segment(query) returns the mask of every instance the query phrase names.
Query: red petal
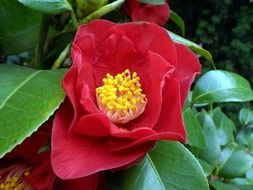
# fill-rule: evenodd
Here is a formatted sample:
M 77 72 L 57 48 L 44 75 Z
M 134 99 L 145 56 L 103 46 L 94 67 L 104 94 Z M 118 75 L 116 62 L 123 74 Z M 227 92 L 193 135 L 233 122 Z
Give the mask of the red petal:
M 174 77 L 179 81 L 180 85 L 181 102 L 181 106 L 183 106 L 186 98 L 189 92 L 190 88 L 191 85 L 197 73 L 198 74 L 199 74 L 201 70 L 201 66 L 197 57 L 193 52 L 183 45 L 179 44 L 176 44 L 177 53 L 178 61 L 177 67 L 173 77 Z
M 107 117 L 102 113 L 96 113 L 92 114 L 84 115 L 85 116 L 81 117 L 79 121 L 73 128 L 74 131 L 80 134 L 82 134 L 94 136 L 109 136 L 111 132 L 110 133 L 111 129 L 110 129 L 112 124 L 108 117 Z
M 71 120 L 71 115 L 66 108 L 68 108 L 67 102 L 65 102 L 55 115 L 54 126 L 52 136 L 52 150 L 51 159 L 53 168 L 57 176 L 61 177 L 63 179 L 70 179 L 87 176 L 103 170 L 111 169 L 121 167 L 131 163 L 144 155 L 153 145 L 147 144 L 143 144 L 142 146 L 138 146 L 126 151 L 122 151 L 115 153 L 108 151 L 107 138 L 92 138 L 80 136 L 71 136 L 75 134 L 68 133 L 69 128 Z
M 110 33 L 115 34 L 119 34 L 126 37 L 132 41 L 138 53 L 139 52 L 143 54 L 143 55 L 147 55 L 148 51 L 151 51 L 160 55 L 169 63 L 172 65 L 176 65 L 177 63 L 177 57 L 175 45 L 174 43 L 169 36 L 167 32 L 163 28 L 151 23 L 124 23 L 126 24 L 121 24 L 113 26 L 111 29 Z
M 155 53 L 151 51 L 148 52 L 149 59 L 144 67 L 138 73 L 138 69 L 137 72 L 140 77 L 143 90 L 144 94 L 146 94 L 147 98 L 147 105 L 143 114 L 135 120 L 134 120 L 128 124 L 128 128 L 133 129 L 143 127 L 148 127 L 153 128 L 157 121 L 159 117 L 161 108 L 162 100 L 162 93 L 161 89 L 162 89 L 164 84 L 163 80 L 166 75 L 169 76 L 173 74 L 174 68 L 173 66 L 168 63 L 165 59 L 158 54 Z
M 62 180 L 58 179 L 55 184 L 54 187 L 54 189 L 59 190 L 97 190 L 98 183 L 99 179 L 99 173 L 98 173 L 85 177 L 76 179 L 66 180 Z
M 174 140 L 179 140 L 177 141 L 185 142 L 186 140 L 186 134 L 183 121 L 182 114 L 180 96 L 180 87 L 178 83 L 175 79 L 172 79 L 166 78 L 165 85 L 163 91 L 163 96 L 162 109 L 160 115 L 160 117 L 154 129 L 157 133 L 161 133 L 165 132 L 174 133 L 178 134 L 178 139 L 173 139 Z M 172 140 L 169 136 L 165 139 L 169 140 Z
M 47 153 L 39 155 L 41 159 L 41 162 L 36 166 L 31 169 L 30 174 L 27 178 L 26 176 L 26 181 L 33 187 L 37 190 L 51 190 L 54 182 L 56 178 L 56 176 L 53 171 L 51 165 L 49 152 L 47 152 Z
M 130 0 L 126 1 L 126 7 L 127 13 L 132 17 L 130 18 L 134 21 L 147 21 L 155 23 L 161 25 L 165 25 L 168 20 L 170 15 L 170 11 L 169 6 L 167 3 L 162 5 L 151 5 L 137 2 L 137 0 Z

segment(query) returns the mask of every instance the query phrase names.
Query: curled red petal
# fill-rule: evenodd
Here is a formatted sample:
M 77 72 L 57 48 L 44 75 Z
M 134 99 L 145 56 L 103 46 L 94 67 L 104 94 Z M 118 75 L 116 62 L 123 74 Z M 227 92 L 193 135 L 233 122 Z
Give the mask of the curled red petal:
M 196 75 L 200 73 L 201 69 L 201 66 L 199 61 L 197 57 L 190 49 L 185 46 L 180 44 L 176 44 L 177 53 L 178 61 L 177 67 L 173 77 L 174 77 L 179 81 L 180 85 L 181 105 L 182 107 L 184 104 L 184 103 L 189 91 L 190 91 L 190 87 Z

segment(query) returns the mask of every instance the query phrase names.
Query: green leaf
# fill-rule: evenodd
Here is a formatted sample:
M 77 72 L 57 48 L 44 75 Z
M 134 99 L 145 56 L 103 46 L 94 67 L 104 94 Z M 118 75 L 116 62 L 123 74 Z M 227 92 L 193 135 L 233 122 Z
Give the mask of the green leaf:
M 215 125 L 216 125 L 218 134 L 219 142 L 220 145 L 225 145 L 234 141 L 234 138 L 233 133 L 235 129 L 235 125 L 232 120 L 227 117 L 226 114 L 225 114 L 221 111 L 220 107 L 217 107 L 213 112 L 213 117 L 212 115 Z
M 172 40 L 176 42 L 187 46 L 198 54 L 202 56 L 207 59 L 207 60 L 213 64 L 214 64 L 212 56 L 210 52 L 202 48 L 202 47 L 195 43 L 180 36 L 170 31 L 168 31 L 169 34 L 172 39 Z
M 228 152 L 227 155 L 223 157 L 226 157 L 226 160 L 219 172 L 219 175 L 223 177 L 240 177 L 245 175 L 248 170 L 252 167 L 253 163 L 253 158 L 247 151 L 244 147 L 238 146 L 236 148 L 232 147 L 233 148 L 228 151 L 229 147 L 228 149 L 226 146 L 225 150 L 222 151 L 221 155 L 225 155 L 224 151 L 226 151 Z
M 61 80 L 66 70 L 36 70 L 23 67 L 2 64 L 0 67 L 0 123 L 0 157 L 4 156 L 4 154 L 12 150 L 17 145 L 21 143 L 25 138 L 29 136 L 40 127 L 42 123 L 46 121 L 54 112 L 57 109 L 64 98 L 64 93 L 61 87 Z
M 245 125 L 252 124 L 253 122 L 253 111 L 247 108 L 242 108 L 239 113 L 239 120 L 241 124 Z
M 72 8 L 68 1 L 66 0 L 30 0 L 17 0 L 21 3 L 30 8 L 46 14 L 58 14 L 63 12 L 72 10 Z
M 166 0 L 138 0 L 138 1 L 146 4 L 159 5 L 167 3 L 166 2 Z
M 196 159 L 182 144 L 175 142 L 165 142 L 159 142 L 154 150 L 150 152 L 149 156 L 146 156 L 143 162 L 137 165 L 131 167 L 131 168 L 124 172 L 124 187 L 123 189 L 127 190 L 131 189 L 132 190 L 160 190 L 164 189 L 183 190 L 207 190 L 209 189 L 206 178 L 202 169 L 200 165 Z
M 187 108 L 183 113 L 184 121 L 187 132 L 187 144 L 188 144 L 195 147 L 202 148 L 202 149 L 206 147 L 206 145 L 205 138 L 200 125 L 197 119 L 194 114 L 190 108 Z
M 200 159 L 198 159 L 198 161 L 200 164 L 204 172 L 206 177 L 212 174 L 213 168 L 214 167 L 204 161 Z
M 213 70 L 206 73 L 199 79 L 194 88 L 192 97 L 192 101 L 195 103 L 199 104 L 203 103 L 224 102 L 241 102 L 253 100 L 253 92 L 248 81 L 239 75 L 231 72 L 219 70 Z
M 219 172 L 222 167 L 223 167 L 230 157 L 235 149 L 236 149 L 237 145 L 233 143 L 234 144 L 229 144 L 229 145 L 224 147 L 221 151 L 219 155 L 219 161 L 217 169 L 217 172 Z
M 41 14 L 30 9 L 24 6 L 16 0 L 0 0 L 0 21 L 1 25 L 0 30 L 0 49 L 2 49 L 4 54 L 8 55 L 10 54 L 14 54 L 29 50 L 35 47 L 38 40 L 39 31 L 40 27 L 41 19 Z
M 215 181 L 210 181 L 210 184 L 217 190 L 252 190 L 253 186 L 253 185 L 238 185 L 230 184 L 226 184 L 217 180 Z
M 205 138 L 206 143 L 206 147 L 204 150 L 200 150 L 198 156 L 200 158 L 209 164 L 214 167 L 217 165 L 218 161 L 218 156 L 220 151 L 220 147 L 218 139 L 218 133 L 214 122 L 211 116 L 205 111 L 200 112 L 197 117 L 203 129 L 203 131 Z
M 171 10 L 170 11 L 170 18 L 180 29 L 183 36 L 185 35 L 185 25 L 183 20 L 178 14 Z

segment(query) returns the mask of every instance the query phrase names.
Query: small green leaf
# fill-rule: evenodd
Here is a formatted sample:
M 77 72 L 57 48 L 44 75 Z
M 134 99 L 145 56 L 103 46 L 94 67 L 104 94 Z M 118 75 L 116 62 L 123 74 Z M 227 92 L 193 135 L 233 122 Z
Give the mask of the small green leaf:
M 25 138 L 29 136 L 40 127 L 42 123 L 46 121 L 54 112 L 57 109 L 64 98 L 64 93 L 61 87 L 61 80 L 66 70 L 36 70 L 23 67 L 3 64 L 1 64 L 0 67 L 0 123 L 0 159 L 6 153 L 12 150 L 17 145 L 21 143 Z
M 212 115 L 215 124 L 217 128 L 218 136 L 220 145 L 225 145 L 234 141 L 234 138 L 233 133 L 235 129 L 235 125 L 232 120 L 227 117 L 226 114 L 223 113 L 219 107 L 213 111 L 213 117 Z
M 19 53 L 25 51 L 30 50 L 35 47 L 38 40 L 39 32 L 41 21 L 42 16 L 41 14 L 30 9 L 24 6 L 16 0 L 0 0 L 0 21 L 1 25 L 0 30 L 0 49 L 2 49 L 4 54 L 6 55 Z
M 203 103 L 224 102 L 241 102 L 253 100 L 253 92 L 248 81 L 239 75 L 231 72 L 219 70 L 213 70 L 206 73 L 199 79 L 194 88 L 192 97 L 192 101 L 195 103 L 199 104 Z
M 185 190 L 207 190 L 209 189 L 207 181 L 204 173 L 200 165 L 196 159 L 182 144 L 175 142 L 159 142 L 154 150 L 150 152 L 149 156 L 147 156 L 142 163 L 131 167 L 131 168 L 124 172 L 124 186 L 123 190 L 145 190 L 168 190 L 166 189 L 180 190 L 184 189 Z
M 197 53 L 198 54 L 202 56 L 207 59 L 207 60 L 213 64 L 214 64 L 212 56 L 210 52 L 202 48 L 202 47 L 195 43 L 180 36 L 172 32 L 168 31 L 169 34 L 172 39 L 172 40 L 176 42 L 187 46 Z
M 198 157 L 203 160 L 209 164 L 214 167 L 217 165 L 218 161 L 218 156 L 220 151 L 220 147 L 218 139 L 218 133 L 214 122 L 212 118 L 206 111 L 201 111 L 203 112 L 199 113 L 197 117 L 203 129 L 203 131 L 205 138 L 206 143 L 206 147 L 204 150 L 200 150 Z
M 49 0 L 51 1 L 43 0 L 17 0 L 21 3 L 30 8 L 46 14 L 58 14 L 63 12 L 72 10 L 72 8 L 68 1 L 66 0 Z
M 202 148 L 202 149 L 206 147 L 206 145 L 205 138 L 200 125 L 197 119 L 194 114 L 190 108 L 187 108 L 183 113 L 184 121 L 187 132 L 187 144 L 188 144 L 195 147 Z
M 244 147 L 238 146 L 237 147 L 230 150 L 227 156 L 223 156 L 225 157 L 227 157 L 225 162 L 219 172 L 219 175 L 223 177 L 240 177 L 245 175 L 248 170 L 252 167 L 253 163 L 253 158 L 247 151 Z M 225 148 L 226 152 L 228 149 L 229 148 Z M 224 150 L 222 154 L 223 155 L 224 155 Z
M 171 10 L 170 11 L 170 18 L 180 29 L 183 36 L 185 35 L 185 25 L 183 20 L 178 14 Z
M 241 124 L 245 125 L 252 124 L 253 122 L 253 111 L 247 108 L 242 108 L 239 113 L 239 120 Z
M 138 0 L 138 1 L 146 4 L 159 5 L 167 3 L 166 2 L 166 0 Z

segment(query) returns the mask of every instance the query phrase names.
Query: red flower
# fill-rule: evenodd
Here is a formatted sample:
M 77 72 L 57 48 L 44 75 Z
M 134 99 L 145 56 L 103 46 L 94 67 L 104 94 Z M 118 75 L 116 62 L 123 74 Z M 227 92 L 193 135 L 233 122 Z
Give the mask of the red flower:
M 63 87 L 67 94 L 67 98 L 55 115 L 52 138 L 52 165 L 54 170 L 59 177 L 65 179 L 77 178 L 90 175 L 103 170 L 119 168 L 130 164 L 142 157 L 152 148 L 157 140 L 176 140 L 185 142 L 186 136 L 182 118 L 181 110 L 195 74 L 200 72 L 200 65 L 196 56 L 185 46 L 174 43 L 163 28 L 151 23 L 133 23 L 117 24 L 102 20 L 96 20 L 79 28 L 72 46 L 72 56 L 73 64 L 65 76 L 63 82 Z
M 50 156 L 49 152 L 37 153 L 40 148 L 45 142 L 49 140 L 50 136 L 50 123 L 46 123 L 45 125 L 41 127 L 39 131 L 35 133 L 30 137 L 26 139 L 23 143 L 15 148 L 11 153 L 7 154 L 4 158 L 0 160 L 0 189 L 7 189 L 38 190 L 51 190 L 56 177 L 52 169 L 50 161 Z
M 50 139 L 52 126 L 50 122 L 47 122 L 40 128 L 38 132 L 34 133 L 31 137 L 27 138 L 23 143 L 15 148 L 11 153 L 7 154 L 4 158 L 0 160 L 0 190 L 8 189 L 27 190 L 49 190 L 53 189 L 58 190 L 81 190 L 86 189 L 93 190 L 97 190 L 99 177 L 99 173 L 91 176 L 77 179 L 73 180 L 62 180 L 56 177 L 53 171 L 51 166 L 50 153 L 49 151 L 41 153 L 39 153 L 40 148 Z
M 167 3 L 160 5 L 154 5 L 142 3 L 137 0 L 126 0 L 126 2 L 124 6 L 126 13 L 131 17 L 132 21 L 147 21 L 155 23 L 160 25 L 164 25 L 168 21 L 170 14 L 170 9 L 168 3 Z

